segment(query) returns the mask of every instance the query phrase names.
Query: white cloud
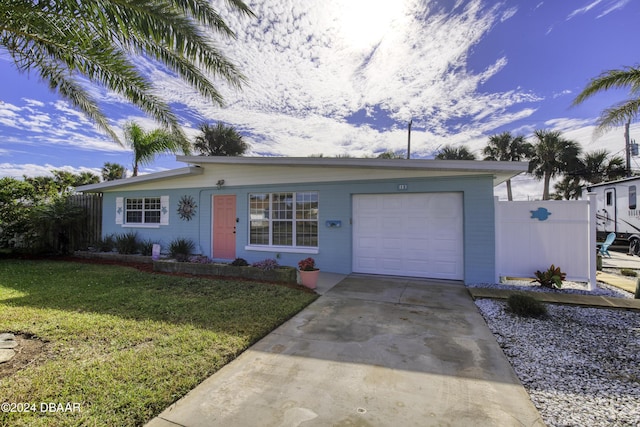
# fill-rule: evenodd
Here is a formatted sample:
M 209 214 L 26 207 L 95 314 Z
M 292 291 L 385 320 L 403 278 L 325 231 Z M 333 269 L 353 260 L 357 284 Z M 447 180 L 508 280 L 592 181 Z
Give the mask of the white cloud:
M 609 7 L 597 16 L 597 18 L 600 18 L 605 16 L 617 10 L 622 8 L 627 4 L 628 4 L 630 0 L 619 0 L 610 5 Z
M 560 97 L 572 94 L 572 91 L 567 89 L 566 89 L 559 92 L 554 93 L 553 96 L 554 99 Z
M 596 0 L 583 7 L 574 10 L 568 15 L 567 20 L 571 19 L 578 15 L 585 14 L 593 10 L 602 10 L 595 18 L 598 19 L 603 17 L 617 10 L 624 8 L 631 0 Z
M 485 82 L 497 79 L 510 62 L 502 53 L 486 60 L 483 69 L 470 69 L 469 52 L 497 25 L 517 15 L 519 9 L 500 3 L 490 7 L 486 1 L 426 2 L 419 0 L 310 0 L 302 2 L 253 0 L 250 5 L 259 18 L 251 19 L 228 13 L 225 5 L 221 6 L 221 14 L 238 35 L 238 40 L 216 40 L 216 44 L 247 76 L 249 84 L 240 92 L 215 79 L 228 106 L 220 108 L 203 99 L 183 82 L 154 68 L 151 61 L 143 60 L 139 63 L 168 101 L 186 107 L 190 115 L 211 122 L 219 120 L 232 125 L 245 134 L 253 155 L 303 156 L 322 153 L 326 155 L 369 155 L 385 150 L 406 151 L 408 121 L 413 118 L 412 157 L 430 156 L 444 144 L 464 144 L 477 153 L 485 146 L 488 135 L 526 119 L 513 133 L 529 135 L 538 126 L 533 119 L 544 99 L 540 95 L 519 87 L 501 92 L 484 91 Z M 48 103 L 24 98 L 19 105 L 0 104 L 0 124 L 15 131 L 4 140 L 28 146 L 72 146 L 81 150 L 123 154 L 127 151 L 99 133 L 88 119 L 65 102 Z M 93 97 L 120 115 L 112 123 L 119 136 L 125 121 L 133 119 L 146 129 L 158 127 L 152 119 L 121 113 L 124 99 L 97 87 L 88 87 Z M 562 119 L 549 120 L 544 125 L 573 135 L 586 145 L 607 145 L 607 137 L 592 141 L 591 121 Z M 610 8 L 625 1 L 598 0 L 574 11 L 574 15 Z M 197 130 L 187 124 L 184 131 L 191 137 L 196 136 Z M 352 115 L 366 118 L 367 123 L 354 123 Z M 566 90 L 548 97 L 554 98 L 572 93 Z M 537 182 L 522 179 L 533 190 Z
M 586 13 L 595 7 L 599 4 L 604 0 L 596 0 L 591 3 L 581 8 L 576 9 L 569 14 L 567 18 L 567 20 L 571 19 L 577 15 Z
M 502 15 L 500 19 L 500 22 L 503 22 L 509 19 L 515 15 L 517 13 L 518 9 L 517 10 L 516 6 L 505 11 Z
M 62 170 L 73 173 L 90 172 L 100 176 L 101 171 L 100 169 L 81 167 L 75 167 L 67 165 L 57 166 L 49 164 L 42 165 L 34 164 L 22 164 L 0 163 L 0 177 L 11 177 L 20 179 L 24 176 L 32 177 L 39 176 L 53 176 L 50 170 Z
M 44 107 L 45 105 L 45 103 L 41 102 L 42 101 L 26 98 L 22 98 L 22 99 L 25 103 L 27 106 Z
M 498 74 L 507 65 L 507 58 L 501 56 L 480 72 L 471 72 L 467 66 L 467 56 L 471 47 L 478 43 L 496 23 L 513 17 L 517 9 L 501 10 L 497 7 L 486 7 L 484 2 L 477 0 L 462 2 L 450 7 L 416 0 L 400 0 L 392 2 L 377 0 L 354 4 L 352 0 L 311 0 L 304 2 L 263 2 L 251 5 L 259 19 L 240 19 L 231 14 L 227 23 L 238 32 L 238 41 L 221 41 L 222 49 L 247 75 L 249 83 L 240 93 L 222 84 L 220 88 L 227 102 L 227 108 L 215 107 L 198 96 L 182 82 L 158 72 L 154 78 L 169 100 L 185 104 L 209 121 L 222 120 L 254 135 L 251 142 L 254 152 L 294 155 L 317 153 L 343 153 L 348 146 L 360 150 L 398 145 L 404 131 L 396 132 L 394 127 L 404 127 L 412 117 L 415 130 L 430 135 L 449 135 L 461 129 L 450 130 L 449 120 L 473 120 L 475 129 L 487 130 L 531 114 L 536 109 L 517 105 L 536 103 L 542 99 L 519 89 L 502 93 L 479 93 L 480 85 Z M 375 130 L 366 126 L 349 124 L 348 117 L 359 112 L 370 114 L 375 106 L 377 117 L 389 124 L 386 128 L 377 124 Z M 415 141 L 415 152 L 429 152 L 433 146 L 424 139 Z M 503 116 L 505 110 L 513 107 L 518 111 Z M 355 6 L 362 14 L 349 13 Z

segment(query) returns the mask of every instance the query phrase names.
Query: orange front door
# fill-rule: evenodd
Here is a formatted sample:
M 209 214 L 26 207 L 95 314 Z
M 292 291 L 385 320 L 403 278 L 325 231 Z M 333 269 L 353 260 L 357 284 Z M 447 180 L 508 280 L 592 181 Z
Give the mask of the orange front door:
M 213 196 L 213 239 L 212 258 L 217 259 L 227 259 L 232 260 L 236 258 L 236 195 L 220 195 L 218 196 Z

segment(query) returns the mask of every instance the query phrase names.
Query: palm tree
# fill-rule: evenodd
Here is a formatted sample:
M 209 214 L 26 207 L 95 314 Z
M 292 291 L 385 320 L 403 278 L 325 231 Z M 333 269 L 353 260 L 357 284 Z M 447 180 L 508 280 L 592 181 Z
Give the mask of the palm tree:
M 573 100 L 573 105 L 577 105 L 582 103 L 587 99 L 600 92 L 612 89 L 628 88 L 630 90 L 631 98 L 604 110 L 601 114 L 597 122 L 597 132 L 603 132 L 613 127 L 622 125 L 634 119 L 640 111 L 640 67 L 626 67 L 622 69 L 606 71 L 599 76 L 591 80 L 582 92 Z
M 606 149 L 603 149 L 585 154 L 582 160 L 583 168 L 579 174 L 587 183 L 595 184 L 621 178 L 625 176 L 626 172 L 625 160 L 621 157 L 617 156 L 611 157 Z
M 581 178 L 574 176 L 565 176 L 561 181 L 557 182 L 554 186 L 555 193 L 551 195 L 551 198 L 555 200 L 563 200 L 579 199 L 582 194 L 582 187 Z
M 124 178 L 126 177 L 126 169 L 123 165 L 116 163 L 105 162 L 101 172 L 102 179 L 105 181 L 111 181 Z
M 397 153 L 393 151 L 389 150 L 388 150 L 376 156 L 376 158 L 383 159 L 406 159 L 406 155 L 401 153 Z
M 219 122 L 214 126 L 205 123 L 201 124 L 199 128 L 202 134 L 195 137 L 194 148 L 204 156 L 242 156 L 248 148 L 248 145 L 242 140 L 242 136 L 232 127 L 223 124 Z
M 156 155 L 168 151 L 175 153 L 180 150 L 185 154 L 189 152 L 188 146 L 183 143 L 184 141 L 175 137 L 175 135 L 163 129 L 158 129 L 147 132 L 134 122 L 128 122 L 124 127 L 124 131 L 126 143 L 131 147 L 134 153 L 133 171 L 132 176 L 137 176 L 139 165 L 150 164 L 154 159 Z
M 217 34 L 232 38 L 236 36 L 208 1 L 196 0 L 135 0 L 99 0 L 89 1 L 67 0 L 3 0 L 0 4 L 0 51 L 6 51 L 19 71 L 26 74 L 36 74 L 53 90 L 83 112 L 115 140 L 119 142 L 106 117 L 83 82 L 88 81 L 120 95 L 152 117 L 173 133 L 185 139 L 176 117 L 167 103 L 154 94 L 152 81 L 135 65 L 142 59 L 150 60 L 180 77 L 206 98 L 219 105 L 224 101 L 209 76 L 221 77 L 234 87 L 240 87 L 244 79 L 237 69 L 212 43 L 211 34 Z M 243 15 L 254 16 L 241 0 L 228 0 L 231 9 Z
M 440 160 L 476 160 L 475 155 L 469 151 L 466 147 L 462 146 L 457 148 L 450 145 L 446 145 L 441 149 L 435 157 L 435 159 Z
M 550 179 L 560 174 L 574 172 L 579 169 L 579 157 L 581 150 L 580 146 L 576 142 L 564 139 L 559 131 L 537 130 L 533 133 L 537 141 L 533 147 L 533 154 L 529 166 L 529 173 L 533 173 L 536 178 L 540 179 L 544 179 L 543 200 L 549 200 L 549 193 Z
M 529 143 L 525 141 L 524 136 L 521 135 L 513 137 L 510 132 L 503 132 L 503 133 L 490 136 L 488 144 L 483 150 L 484 160 L 499 161 L 521 161 L 530 158 L 533 153 L 533 146 Z M 513 200 L 512 194 L 511 179 L 506 180 L 507 188 L 507 193 L 509 202 Z

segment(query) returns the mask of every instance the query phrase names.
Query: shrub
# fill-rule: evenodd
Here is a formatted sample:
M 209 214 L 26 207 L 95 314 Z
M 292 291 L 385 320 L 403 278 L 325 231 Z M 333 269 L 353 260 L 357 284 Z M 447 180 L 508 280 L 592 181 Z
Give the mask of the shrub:
M 99 252 L 112 252 L 115 247 L 115 239 L 113 234 L 110 234 L 105 236 L 97 242 L 96 241 L 96 246 Z
M 118 253 L 123 254 L 133 254 L 138 252 L 138 237 L 136 232 L 129 232 L 125 233 L 119 234 L 115 236 L 115 246 Z
M 507 300 L 507 304 L 511 312 L 520 316 L 538 318 L 546 316 L 547 312 L 546 306 L 541 302 L 530 296 L 522 294 L 511 294 Z
M 139 250 L 142 256 L 151 256 L 153 251 L 153 245 L 158 243 L 158 242 L 148 239 L 139 243 Z
M 203 264 L 209 264 L 213 262 L 211 259 L 204 255 L 196 255 L 188 257 L 188 262 L 192 263 Z
M 245 259 L 241 258 L 236 258 L 230 265 L 234 266 L 238 266 L 240 267 L 249 265 L 247 261 Z
M 263 270 L 273 270 L 278 267 L 279 267 L 279 265 L 276 259 L 266 259 L 261 261 L 253 263 L 252 266 L 253 267 L 259 268 Z
M 188 261 L 189 256 L 193 251 L 196 245 L 190 239 L 176 238 L 170 243 L 169 248 L 169 252 L 172 258 L 176 259 L 177 261 L 184 262 Z
M 553 289 L 554 288 L 560 289 L 562 285 L 562 281 L 566 278 L 566 274 L 561 271 L 560 267 L 556 267 L 552 264 L 548 270 L 544 271 L 539 270 L 535 272 L 536 279 L 531 282 L 537 282 L 541 284 L 541 286 Z
M 629 269 L 623 268 L 620 272 L 622 275 L 632 277 L 637 277 L 637 272 L 633 270 Z

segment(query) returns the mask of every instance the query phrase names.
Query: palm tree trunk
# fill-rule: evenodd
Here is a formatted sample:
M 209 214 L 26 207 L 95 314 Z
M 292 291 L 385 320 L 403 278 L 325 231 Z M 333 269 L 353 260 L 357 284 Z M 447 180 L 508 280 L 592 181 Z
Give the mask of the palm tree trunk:
M 507 188 L 508 201 L 512 201 L 513 200 L 512 193 L 511 181 L 509 178 L 506 182 Z
M 549 200 L 549 190 L 551 174 L 545 171 L 544 178 L 543 201 L 544 200 Z

